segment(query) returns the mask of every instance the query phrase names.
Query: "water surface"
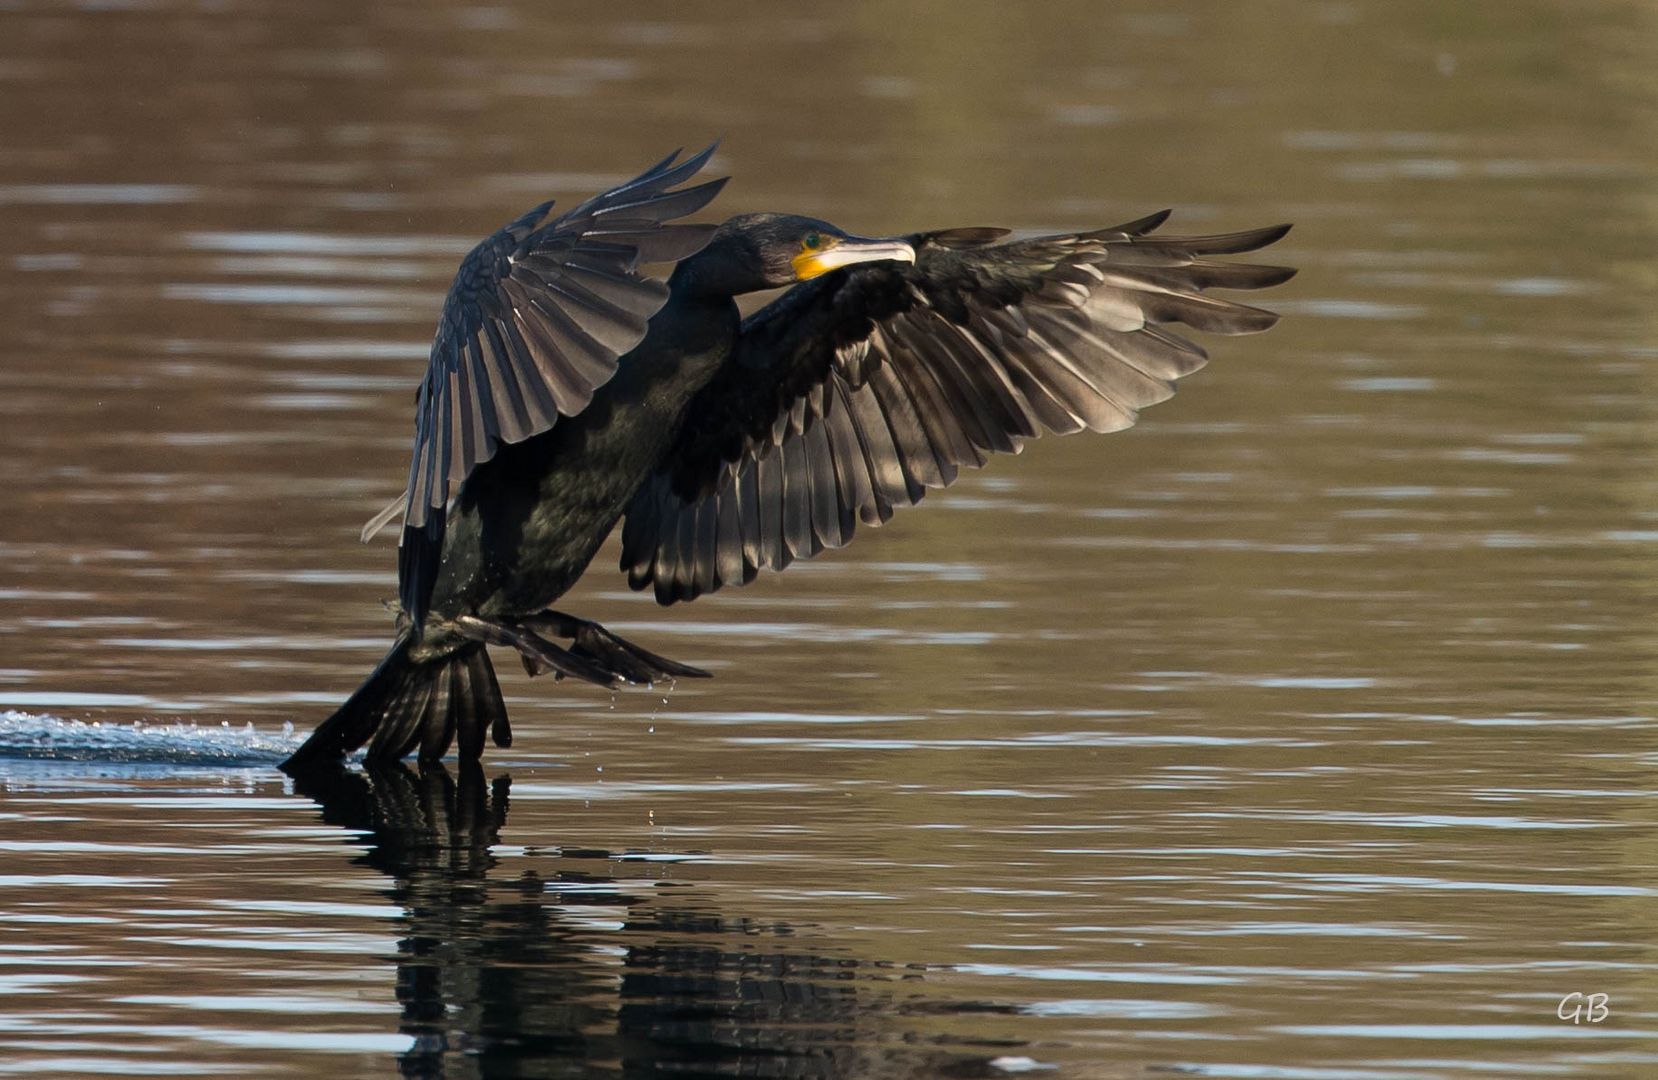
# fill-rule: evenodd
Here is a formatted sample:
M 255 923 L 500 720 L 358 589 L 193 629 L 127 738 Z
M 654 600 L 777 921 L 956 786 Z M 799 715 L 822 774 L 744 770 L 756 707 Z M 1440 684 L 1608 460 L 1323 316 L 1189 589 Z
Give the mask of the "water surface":
M 1658 516 L 1652 251 L 1658 250 L 1658 24 L 1646 4 L 1255 3 L 858 5 L 839 14 L 694 3 L 659 11 L 512 2 L 489 6 L 147 2 L 6 7 L 0 31 L 0 533 L 0 1071 L 32 1076 L 1188 1076 L 1340 1080 L 1649 1076 L 1658 1065 L 1655 682 Z M 502 673 L 519 742 L 474 770 L 347 772 L 295 787 L 271 766 L 365 674 L 388 640 L 393 550 L 354 539 L 406 469 L 410 402 L 448 275 L 471 241 L 548 196 L 567 204 L 679 147 L 721 138 L 722 210 L 797 209 L 866 233 L 978 223 L 1036 230 L 1099 226 L 1174 205 L 1181 230 L 1298 223 L 1274 255 L 1304 270 L 1269 301 L 1288 318 L 1269 335 L 1212 343 L 1216 361 L 1124 435 L 1040 441 L 813 564 L 671 611 L 627 592 L 608 547 L 567 606 L 718 677 L 670 691 L 609 693 Z M 1603 1023 L 1563 1023 L 1556 1007 L 1568 993 L 1609 995 Z

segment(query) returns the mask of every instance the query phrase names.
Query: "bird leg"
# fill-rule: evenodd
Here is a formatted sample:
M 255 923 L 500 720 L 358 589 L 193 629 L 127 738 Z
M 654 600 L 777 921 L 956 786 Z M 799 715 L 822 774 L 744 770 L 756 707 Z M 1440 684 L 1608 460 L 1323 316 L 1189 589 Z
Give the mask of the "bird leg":
M 571 676 L 608 688 L 614 688 L 619 674 L 588 658 L 566 650 L 540 636 L 527 621 L 510 622 L 469 615 L 456 617 L 453 624 L 457 632 L 470 639 L 496 645 L 512 647 L 519 652 L 526 669 L 532 675 L 551 670 L 559 677 Z
M 521 625 L 533 631 L 571 639 L 573 644 L 569 654 L 588 662 L 612 675 L 637 684 L 650 684 L 665 678 L 707 678 L 710 673 L 698 668 L 670 660 L 623 639 L 597 623 L 552 610 L 548 610 L 524 618 Z

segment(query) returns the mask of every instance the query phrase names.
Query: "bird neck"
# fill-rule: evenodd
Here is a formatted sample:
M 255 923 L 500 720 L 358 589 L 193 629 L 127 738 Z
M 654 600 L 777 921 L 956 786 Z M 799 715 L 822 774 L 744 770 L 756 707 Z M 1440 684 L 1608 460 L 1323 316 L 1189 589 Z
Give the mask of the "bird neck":
M 765 279 L 763 266 L 753 244 L 741 232 L 728 224 L 717 231 L 707 245 L 695 254 L 678 262 L 668 283 L 675 294 L 689 299 L 712 300 L 728 300 L 742 294 L 761 290 L 770 287 Z

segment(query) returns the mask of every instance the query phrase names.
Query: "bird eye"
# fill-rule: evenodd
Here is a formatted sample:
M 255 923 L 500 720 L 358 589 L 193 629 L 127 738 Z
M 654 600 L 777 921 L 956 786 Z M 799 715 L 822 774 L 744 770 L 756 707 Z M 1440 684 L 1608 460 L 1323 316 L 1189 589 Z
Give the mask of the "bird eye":
M 821 236 L 815 231 L 806 234 L 803 241 L 804 247 L 809 250 L 815 250 L 819 248 L 821 244 Z

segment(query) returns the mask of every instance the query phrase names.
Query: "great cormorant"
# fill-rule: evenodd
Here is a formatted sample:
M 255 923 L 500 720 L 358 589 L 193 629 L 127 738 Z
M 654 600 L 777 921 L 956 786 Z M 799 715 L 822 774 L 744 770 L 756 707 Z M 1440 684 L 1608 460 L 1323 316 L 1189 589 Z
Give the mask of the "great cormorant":
M 1153 235 L 1168 212 L 1098 231 L 1005 241 L 1006 229 L 964 228 L 868 240 L 807 216 L 745 213 L 716 226 L 672 223 L 705 207 L 726 181 L 682 187 L 708 160 L 713 147 L 681 162 L 676 155 L 549 222 L 545 202 L 481 243 L 463 260 L 444 306 L 417 401 L 413 459 L 405 495 L 365 529 L 365 538 L 401 511 L 399 630 L 388 656 L 283 766 L 291 770 L 369 745 L 370 759 L 440 758 L 457 737 L 463 761 L 481 756 L 486 728 L 505 747 L 511 730 L 485 646 L 512 646 L 532 674 L 549 671 L 603 685 L 707 674 L 624 641 L 595 623 L 550 610 L 623 517 L 622 565 L 634 590 L 652 586 L 659 604 L 687 600 L 848 543 L 859 523 L 876 526 L 995 452 L 1015 452 L 1038 432 L 1118 431 L 1207 360 L 1203 349 L 1165 328 L 1171 322 L 1222 335 L 1262 331 L 1277 321 L 1273 313 L 1205 294 L 1206 288 L 1259 289 L 1287 281 L 1293 269 L 1213 260 L 1213 256 L 1255 251 L 1283 237 L 1288 225 L 1192 239 Z M 735 296 L 794 286 L 748 318 L 740 318 Z M 647 263 L 675 263 L 665 284 L 639 271 Z

